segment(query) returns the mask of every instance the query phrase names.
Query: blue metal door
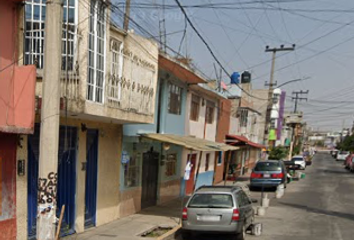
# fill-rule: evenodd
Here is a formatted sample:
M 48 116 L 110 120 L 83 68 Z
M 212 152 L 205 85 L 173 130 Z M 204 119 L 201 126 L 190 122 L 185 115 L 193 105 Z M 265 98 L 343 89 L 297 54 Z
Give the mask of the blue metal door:
M 87 141 L 86 145 L 87 153 L 86 160 L 87 158 L 86 167 L 86 177 L 85 198 L 85 228 L 89 228 L 96 225 L 96 210 L 97 188 L 97 168 L 98 146 L 98 131 L 89 129 L 87 132 Z
M 77 129 L 74 127 L 68 127 L 60 126 L 59 144 L 58 167 L 57 205 L 57 216 L 59 216 L 62 205 L 65 205 L 65 211 L 61 229 L 61 236 L 69 235 L 74 233 L 75 207 L 76 181 L 76 159 L 77 137 Z M 28 235 L 29 239 L 35 239 L 36 235 L 37 196 L 38 185 L 39 151 L 39 125 L 36 125 L 35 132 L 33 135 L 29 136 L 28 143 Z

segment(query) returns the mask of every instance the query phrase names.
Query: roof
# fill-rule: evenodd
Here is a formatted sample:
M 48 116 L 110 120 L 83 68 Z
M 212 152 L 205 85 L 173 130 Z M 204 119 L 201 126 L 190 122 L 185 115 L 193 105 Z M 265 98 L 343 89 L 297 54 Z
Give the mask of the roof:
M 216 99 L 214 100 L 221 99 L 227 99 L 222 93 L 218 92 L 214 89 L 213 89 L 209 86 L 206 84 L 199 84 L 197 85 L 192 85 L 191 88 L 192 89 L 198 93 L 208 96 L 211 98 Z
M 218 151 L 228 151 L 237 150 L 240 148 L 238 147 L 232 146 L 222 143 L 215 142 L 193 137 L 191 136 L 185 136 L 170 134 L 157 134 L 153 133 L 155 134 L 141 134 L 141 136 L 147 138 L 158 141 L 163 142 L 165 142 L 177 145 L 184 147 L 188 149 L 199 151 L 209 151 L 213 152 Z
M 160 53 L 158 62 L 159 68 L 160 68 L 169 72 L 176 76 L 179 79 L 189 84 L 207 83 L 207 81 L 203 78 L 195 71 L 190 68 L 177 60 L 170 57 L 166 54 L 164 54 Z
M 253 142 L 247 139 L 246 137 L 238 135 L 226 135 L 226 143 L 235 146 L 243 146 L 247 145 L 256 148 L 261 148 L 259 149 L 266 148 L 264 145 Z M 232 141 L 235 140 L 237 141 Z
M 201 193 L 210 193 L 208 192 L 219 193 L 221 192 L 226 193 L 224 192 L 229 193 L 236 191 L 234 190 L 239 190 L 242 188 L 239 186 L 202 186 L 196 190 L 196 192 Z

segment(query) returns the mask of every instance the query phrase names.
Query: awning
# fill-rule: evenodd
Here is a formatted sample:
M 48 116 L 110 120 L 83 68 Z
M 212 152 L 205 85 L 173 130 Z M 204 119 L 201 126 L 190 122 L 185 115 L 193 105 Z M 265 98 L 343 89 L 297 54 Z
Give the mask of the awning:
M 261 148 L 259 149 L 266 148 L 265 146 L 251 141 L 246 138 L 246 137 L 238 135 L 226 135 L 226 143 L 230 144 L 234 146 L 250 146 L 256 148 Z
M 150 139 L 162 142 L 165 142 L 181 146 L 186 148 L 189 149 L 197 151 L 230 151 L 237 150 L 240 148 L 222 143 L 221 143 L 210 141 L 203 139 L 197 138 L 190 136 L 185 136 L 170 134 L 141 134 L 141 136 Z

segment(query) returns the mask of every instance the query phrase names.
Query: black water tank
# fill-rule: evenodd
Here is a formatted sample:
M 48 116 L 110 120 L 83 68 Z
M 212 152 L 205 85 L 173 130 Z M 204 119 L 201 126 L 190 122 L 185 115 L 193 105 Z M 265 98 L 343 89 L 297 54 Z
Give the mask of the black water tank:
M 247 71 L 244 71 L 241 76 L 241 83 L 250 83 L 251 81 L 251 73 Z

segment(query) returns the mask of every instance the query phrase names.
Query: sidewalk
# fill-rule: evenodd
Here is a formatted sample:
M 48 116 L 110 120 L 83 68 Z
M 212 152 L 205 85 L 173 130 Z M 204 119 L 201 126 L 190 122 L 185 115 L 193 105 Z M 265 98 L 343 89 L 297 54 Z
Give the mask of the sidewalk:
M 181 211 L 181 199 L 177 199 L 171 201 L 166 204 L 145 209 L 139 213 L 126 217 L 117 220 L 111 223 L 95 228 L 90 229 L 85 232 L 80 234 L 76 234 L 63 238 L 65 240 L 110 240 L 114 239 L 125 240 L 133 240 L 152 239 L 145 237 L 138 236 L 156 227 L 167 227 L 174 228 L 179 224 L 179 220 Z

